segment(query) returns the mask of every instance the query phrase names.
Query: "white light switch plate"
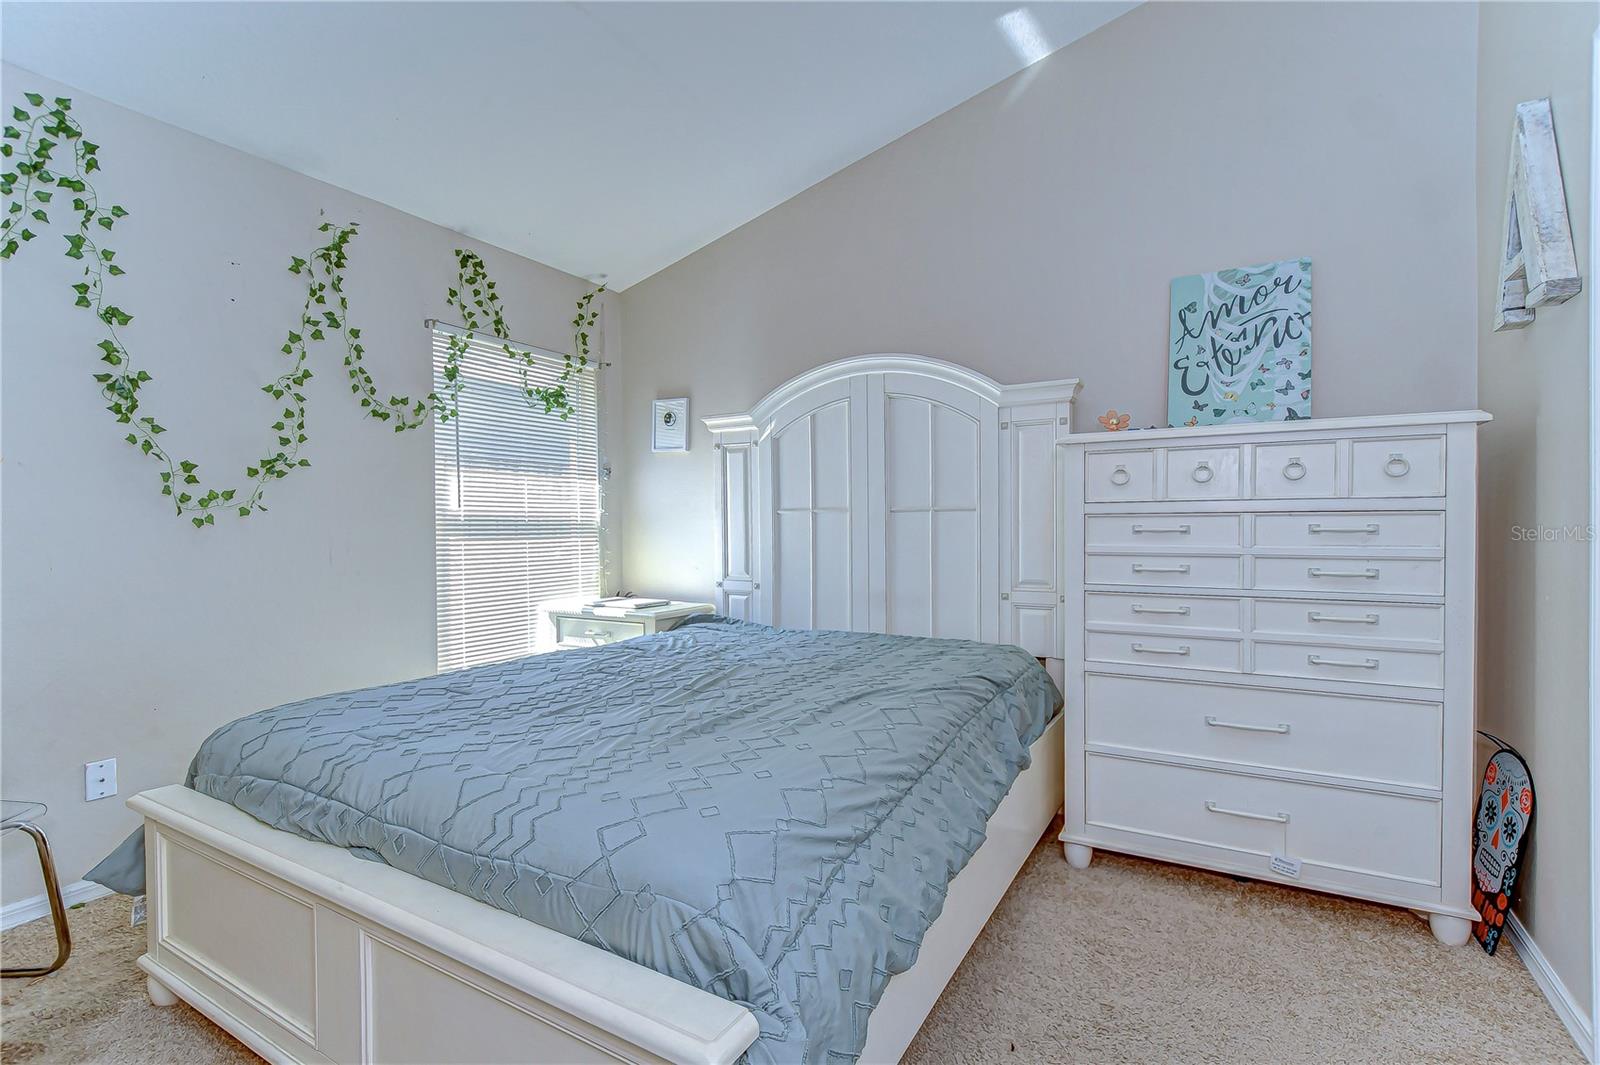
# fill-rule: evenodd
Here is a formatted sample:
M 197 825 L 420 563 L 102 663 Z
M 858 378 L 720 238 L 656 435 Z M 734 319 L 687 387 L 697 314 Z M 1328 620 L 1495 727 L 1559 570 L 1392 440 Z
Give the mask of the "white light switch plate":
M 92 801 L 116 795 L 118 790 L 116 758 L 85 763 L 85 801 Z

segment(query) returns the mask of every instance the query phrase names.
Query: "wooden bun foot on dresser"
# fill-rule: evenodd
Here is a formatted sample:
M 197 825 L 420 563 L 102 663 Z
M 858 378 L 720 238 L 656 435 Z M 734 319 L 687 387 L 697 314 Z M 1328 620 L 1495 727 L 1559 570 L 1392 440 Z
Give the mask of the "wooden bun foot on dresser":
M 164 985 L 151 976 L 147 976 L 147 993 L 153 1005 L 157 1007 L 168 1007 L 176 1005 L 180 999 Z
M 1093 855 L 1093 848 L 1079 844 L 1068 842 L 1064 842 L 1063 847 L 1065 859 L 1072 868 L 1079 869 L 1087 868 L 1091 863 Z
M 1444 945 L 1454 947 L 1464 945 L 1469 939 L 1472 924 L 1465 919 L 1444 914 L 1432 913 L 1428 917 L 1430 929 L 1435 938 Z

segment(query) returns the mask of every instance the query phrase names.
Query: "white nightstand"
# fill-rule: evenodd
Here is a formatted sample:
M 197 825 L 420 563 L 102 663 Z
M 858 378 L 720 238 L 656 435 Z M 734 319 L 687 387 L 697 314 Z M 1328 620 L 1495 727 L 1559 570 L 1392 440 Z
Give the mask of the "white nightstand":
M 657 607 L 635 608 L 624 606 L 592 606 L 580 601 L 552 605 L 545 610 L 554 629 L 556 646 L 562 648 L 590 647 L 671 630 L 688 617 L 698 614 L 716 612 L 710 603 L 674 601 Z

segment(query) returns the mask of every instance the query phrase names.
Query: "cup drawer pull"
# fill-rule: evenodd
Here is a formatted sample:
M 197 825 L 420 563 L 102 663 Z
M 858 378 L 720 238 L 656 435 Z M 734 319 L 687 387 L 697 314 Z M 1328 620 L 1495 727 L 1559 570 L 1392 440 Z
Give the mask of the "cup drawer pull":
M 1148 647 L 1140 643 L 1135 642 L 1130 645 L 1130 650 L 1136 653 L 1160 655 L 1187 656 L 1191 654 L 1191 647 L 1187 645 L 1180 645 L 1176 648 L 1162 648 Z
M 1138 563 L 1132 563 L 1131 567 L 1132 573 L 1163 573 L 1186 574 L 1190 573 L 1191 568 L 1189 564 L 1182 564 L 1175 566 L 1154 566 Z
M 1205 808 L 1211 812 L 1245 819 L 1286 824 L 1290 822 L 1290 816 L 1286 813 L 1264 814 L 1222 807 L 1213 801 L 1205 801 Z
M 1131 529 L 1133 534 L 1171 534 L 1188 535 L 1191 531 L 1191 524 L 1185 523 L 1170 527 L 1149 527 L 1138 524 L 1134 524 Z
M 1133 614 L 1141 614 L 1187 616 L 1191 614 L 1190 606 L 1166 607 L 1149 607 L 1138 604 L 1133 604 L 1130 609 Z
M 1380 616 L 1375 613 L 1370 613 L 1359 616 L 1348 616 L 1325 614 L 1315 611 L 1309 611 L 1307 617 L 1310 622 L 1319 623 L 1364 624 L 1379 624 Z
M 1363 526 L 1355 527 L 1331 527 L 1312 522 L 1307 525 L 1308 534 L 1377 534 L 1380 530 L 1379 523 L 1368 523 Z
M 1308 664 L 1315 666 L 1326 666 L 1346 668 L 1378 669 L 1380 665 L 1379 660 L 1374 658 L 1364 658 L 1360 660 L 1348 660 L 1324 658 L 1316 654 L 1308 654 L 1307 658 Z
M 1316 578 L 1378 579 L 1380 572 L 1378 568 L 1372 567 L 1357 571 L 1335 570 L 1329 570 L 1318 567 L 1309 567 L 1307 571 L 1309 577 Z
M 1274 725 L 1261 725 L 1223 721 L 1214 716 L 1208 715 L 1204 717 L 1205 725 L 1210 727 L 1232 729 L 1241 731 L 1280 734 L 1288 734 L 1291 729 L 1290 724 L 1282 723 Z

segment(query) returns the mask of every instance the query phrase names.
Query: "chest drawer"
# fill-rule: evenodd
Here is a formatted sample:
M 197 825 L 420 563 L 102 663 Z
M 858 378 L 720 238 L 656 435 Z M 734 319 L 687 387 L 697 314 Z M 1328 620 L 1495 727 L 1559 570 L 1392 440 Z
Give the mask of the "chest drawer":
M 1257 599 L 1255 603 L 1254 632 L 1261 634 L 1281 634 L 1317 637 L 1346 637 L 1363 641 L 1391 641 L 1442 644 L 1444 628 L 1444 607 L 1435 605 L 1329 602 Z
M 1241 645 L 1239 641 L 1198 637 L 1177 634 L 1131 635 L 1090 631 L 1085 633 L 1086 658 L 1091 661 L 1235 672 L 1241 669 Z
M 1442 708 L 1437 702 L 1387 700 L 1107 674 L 1086 676 L 1086 741 L 1090 744 L 1284 770 L 1427 788 L 1440 787 Z
M 1260 547 L 1315 548 L 1376 547 L 1439 550 L 1444 547 L 1444 513 L 1408 512 L 1326 512 L 1322 513 L 1261 514 L 1256 517 L 1255 541 Z
M 1336 446 L 1330 442 L 1282 445 L 1256 445 L 1254 461 L 1254 495 L 1263 498 L 1279 498 L 1332 497 L 1337 493 L 1336 470 Z
M 1174 448 L 1166 450 L 1166 496 L 1170 499 L 1229 499 L 1239 497 L 1240 451 L 1237 447 L 1215 447 L 1211 448 Z
M 1360 592 L 1409 595 L 1442 595 L 1444 591 L 1444 568 L 1442 559 L 1319 558 L 1309 557 L 1258 557 L 1255 561 L 1254 587 L 1264 589 L 1322 592 Z
M 1125 452 L 1093 452 L 1085 455 L 1085 499 L 1091 502 L 1103 502 L 1123 500 L 1148 500 L 1153 498 L 1154 472 L 1153 452 L 1148 451 L 1129 451 Z
M 1355 440 L 1352 447 L 1352 495 L 1360 497 L 1439 496 L 1445 493 L 1445 443 L 1443 437 L 1407 437 L 1393 440 Z
M 598 646 L 643 635 L 645 631 L 644 623 L 572 616 L 557 615 L 555 619 L 557 643 L 566 646 Z
M 1254 672 L 1262 674 L 1397 685 L 1427 688 L 1441 688 L 1443 683 L 1443 655 L 1433 652 L 1339 646 L 1293 645 L 1257 641 L 1254 646 L 1255 662 Z
M 1149 595 L 1116 593 L 1090 592 L 1085 595 L 1085 618 L 1088 624 L 1147 627 L 1165 629 L 1199 629 L 1241 631 L 1241 603 L 1239 599 L 1156 594 Z
M 1086 758 L 1086 820 L 1091 825 L 1212 846 L 1263 860 L 1276 853 L 1332 869 L 1361 872 L 1432 885 L 1439 884 L 1441 821 L 1438 801 L 1103 756 L 1090 753 Z M 1308 870 L 1303 879 L 1315 880 L 1315 870 Z
M 1241 562 L 1236 556 L 1125 555 L 1089 554 L 1085 561 L 1087 583 L 1097 584 L 1127 584 L 1161 586 L 1176 588 L 1192 587 L 1239 588 L 1241 581 Z
M 1147 548 L 1153 546 L 1170 546 L 1239 547 L 1241 540 L 1241 524 L 1239 515 L 1213 515 L 1155 514 L 1151 515 L 1091 515 L 1086 518 L 1086 542 L 1089 547 Z

